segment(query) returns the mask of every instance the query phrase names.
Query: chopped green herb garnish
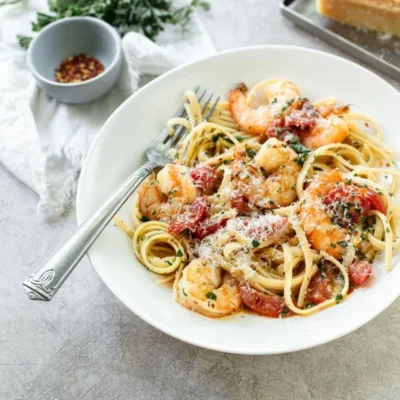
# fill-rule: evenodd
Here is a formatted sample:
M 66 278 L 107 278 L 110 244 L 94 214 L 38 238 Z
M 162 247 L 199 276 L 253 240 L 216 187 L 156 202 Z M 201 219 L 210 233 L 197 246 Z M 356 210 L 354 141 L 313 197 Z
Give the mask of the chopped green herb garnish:
M 282 311 L 281 311 L 280 315 L 283 317 L 289 314 L 290 312 L 290 310 L 286 305 L 282 307 Z
M 246 152 L 249 157 L 254 158 L 256 156 L 257 152 L 255 150 L 251 149 L 247 149 Z
M 288 108 L 290 106 L 294 103 L 294 99 L 291 99 L 287 101 L 285 106 L 283 107 L 282 108 L 281 116 L 283 116 L 284 113 Z
M 176 254 L 177 257 L 182 257 L 183 255 L 182 251 L 179 249 Z
M 348 245 L 348 243 L 344 240 L 340 241 L 338 243 L 342 248 L 346 248 Z
M 214 144 L 215 143 L 220 139 L 218 138 L 225 136 L 221 133 L 219 133 L 217 134 L 212 136 L 212 140 Z
M 297 160 L 296 161 L 302 166 L 305 162 L 309 154 L 312 150 L 304 146 L 297 140 L 290 140 L 288 144 L 299 156 Z
M 255 248 L 259 247 L 260 243 L 257 239 L 254 239 L 252 242 L 253 247 Z
M 151 220 L 146 216 L 142 216 L 140 219 L 140 221 L 144 223 L 145 222 L 147 222 Z
M 217 300 L 217 296 L 212 292 L 208 292 L 205 294 L 206 298 L 214 300 Z
M 331 248 L 336 248 L 336 244 L 332 243 L 330 245 Z
M 338 294 L 335 298 L 336 303 L 338 303 L 343 300 L 343 296 L 342 294 Z

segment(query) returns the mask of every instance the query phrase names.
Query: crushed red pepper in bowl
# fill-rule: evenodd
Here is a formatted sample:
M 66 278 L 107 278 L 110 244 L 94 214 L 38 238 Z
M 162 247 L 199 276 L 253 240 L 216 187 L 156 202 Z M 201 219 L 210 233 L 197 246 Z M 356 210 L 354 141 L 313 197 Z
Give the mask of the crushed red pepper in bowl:
M 59 67 L 55 73 L 55 78 L 57 82 L 62 83 L 76 83 L 88 80 L 93 78 L 97 76 L 104 71 L 104 66 L 99 60 L 94 57 L 90 57 L 84 54 L 80 54 L 69 57 L 61 62 Z

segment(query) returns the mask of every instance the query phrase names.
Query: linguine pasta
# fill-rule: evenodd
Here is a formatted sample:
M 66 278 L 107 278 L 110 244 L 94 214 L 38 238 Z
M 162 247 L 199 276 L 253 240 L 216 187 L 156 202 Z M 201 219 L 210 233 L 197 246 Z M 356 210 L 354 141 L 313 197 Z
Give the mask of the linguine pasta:
M 395 153 L 384 143 L 382 131 L 371 118 L 350 112 L 349 107 L 337 105 L 335 99 L 325 99 L 313 104 L 300 96 L 298 89 L 292 82 L 274 79 L 261 82 L 248 91 L 243 84 L 229 93 L 228 102 L 220 102 L 209 121 L 203 121 L 200 104 L 191 90 L 183 95 L 188 118 L 173 118 L 166 124 L 170 135 L 181 124 L 190 132 L 177 149 L 172 150 L 174 161 L 145 181 L 134 196 L 132 210 L 132 229 L 117 218 L 115 223 L 131 237 L 135 255 L 146 268 L 160 276 L 159 283 L 173 281 L 174 299 L 184 306 L 209 317 L 221 317 L 246 307 L 266 316 L 307 315 L 340 302 L 370 277 L 372 270 L 372 263 L 377 253 L 383 253 L 387 272 L 392 268 L 392 255 L 400 246 L 397 229 L 399 207 L 395 203 L 399 173 L 395 166 Z

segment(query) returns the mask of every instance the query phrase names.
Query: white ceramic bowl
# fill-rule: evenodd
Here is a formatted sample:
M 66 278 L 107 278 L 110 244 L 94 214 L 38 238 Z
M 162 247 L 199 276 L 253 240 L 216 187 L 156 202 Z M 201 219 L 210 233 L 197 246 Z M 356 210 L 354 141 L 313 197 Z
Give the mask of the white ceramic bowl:
M 399 148 L 400 138 L 397 132 L 400 122 L 398 107 L 400 100 L 399 93 L 381 78 L 356 64 L 329 54 L 303 48 L 284 46 L 262 46 L 225 52 L 174 70 L 153 81 L 129 98 L 110 118 L 102 129 L 86 159 L 79 184 L 77 200 L 77 216 L 79 225 L 94 211 L 101 201 L 144 161 L 144 151 L 150 140 L 157 135 L 181 103 L 183 92 L 197 85 L 210 89 L 223 96 L 238 82 L 243 81 L 250 86 L 261 80 L 269 78 L 286 78 L 296 83 L 304 96 L 314 100 L 334 95 L 341 103 L 354 105 L 352 110 L 365 113 L 373 118 L 382 126 L 386 140 L 394 148 Z M 391 272 L 387 273 L 378 259 L 374 264 L 373 286 L 357 290 L 340 304 L 308 317 L 295 317 L 284 319 L 270 319 L 254 315 L 234 316 L 218 320 L 210 319 L 189 311 L 173 301 L 171 288 L 155 286 L 155 277 L 138 262 L 133 254 L 129 238 L 111 223 L 88 253 L 93 266 L 105 283 L 120 300 L 135 313 L 153 326 L 177 338 L 202 347 L 231 353 L 254 354 L 268 354 L 289 352 L 308 348 L 325 343 L 348 333 L 368 322 L 392 303 L 400 294 L 400 265 L 395 266 Z M 124 220 L 129 221 L 130 202 L 118 213 Z

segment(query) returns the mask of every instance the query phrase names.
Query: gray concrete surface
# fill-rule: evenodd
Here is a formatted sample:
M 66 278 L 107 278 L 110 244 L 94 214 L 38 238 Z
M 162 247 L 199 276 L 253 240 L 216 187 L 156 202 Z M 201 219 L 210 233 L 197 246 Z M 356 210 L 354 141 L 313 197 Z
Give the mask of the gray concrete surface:
M 81 263 L 51 303 L 36 303 L 28 300 L 21 285 L 22 280 L 75 228 L 75 218 L 72 213 L 63 220 L 50 225 L 42 223 L 36 214 L 37 197 L 0 166 L 0 400 L 39 399 L 51 400 L 100 399 L 277 399 L 370 399 L 391 400 L 400 399 L 400 300 L 367 325 L 346 337 L 314 349 L 285 355 L 267 356 L 235 356 L 205 350 L 180 342 L 158 331 L 139 319 L 121 304 L 102 283 L 86 259 Z M 241 46 L 271 43 L 296 44 L 325 50 L 340 54 L 337 50 L 313 38 L 282 19 L 275 0 L 214 0 L 212 13 L 201 15 L 219 50 Z M 235 4 L 235 11 L 226 11 L 228 4 Z

